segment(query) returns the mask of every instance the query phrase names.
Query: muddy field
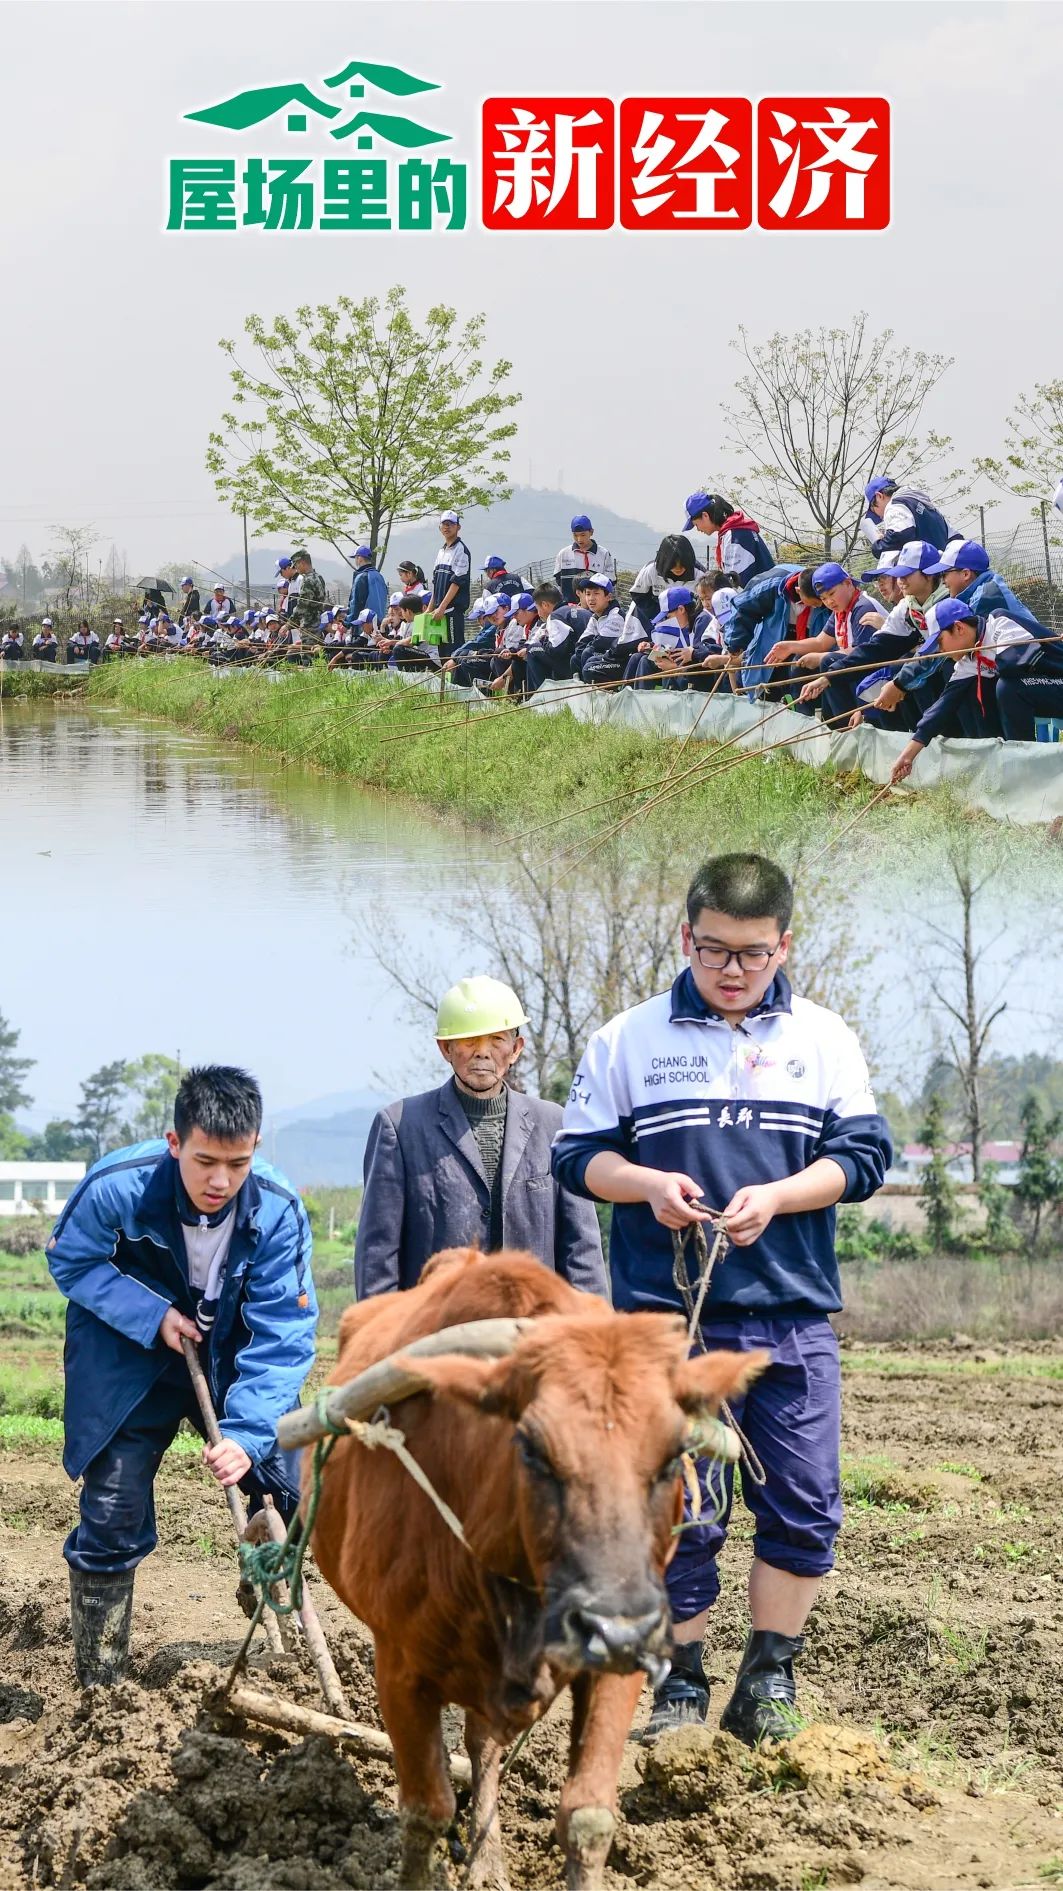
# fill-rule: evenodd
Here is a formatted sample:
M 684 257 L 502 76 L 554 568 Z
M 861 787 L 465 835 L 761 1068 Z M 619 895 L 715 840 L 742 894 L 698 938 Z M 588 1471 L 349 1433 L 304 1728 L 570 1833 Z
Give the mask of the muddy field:
M 1063 1358 L 1043 1351 L 1006 1358 L 848 1351 L 846 1431 L 848 1518 L 835 1575 L 813 1618 L 801 1674 L 801 1705 L 814 1725 L 774 1754 L 751 1756 L 724 1735 L 683 1734 L 652 1752 L 631 1745 L 621 1779 L 624 1819 L 612 1857 L 608 1885 L 679 1891 L 810 1891 L 857 1883 L 869 1891 L 938 1891 L 977 1886 L 1003 1891 L 1063 1882 L 1063 1556 L 1058 1535 L 1063 1446 Z M 191 1460 L 168 1459 L 158 1491 L 163 1548 L 143 1567 L 136 1592 L 134 1679 L 98 1699 L 79 1696 L 73 1679 L 60 1542 L 75 1505 L 52 1449 L 0 1451 L 0 1640 L 0 1885 L 135 1891 L 214 1886 L 225 1891 L 363 1891 L 394 1883 L 397 1832 L 389 1768 L 281 1736 L 251 1737 L 204 1705 L 242 1634 L 221 1500 Z M 563 1757 L 563 1716 L 535 1729 L 504 1786 L 503 1819 L 516 1891 L 547 1891 L 563 1879 L 551 1827 Z M 750 1542 L 744 1523 L 735 1529 L 706 1665 L 715 1680 L 714 1717 L 725 1700 L 742 1638 L 741 1599 Z M 371 1648 L 338 1606 L 323 1610 L 354 1713 L 376 1721 Z M 259 1676 L 286 1696 L 316 1705 L 315 1686 L 295 1655 Z M 460 1883 L 460 1830 L 439 1882 Z

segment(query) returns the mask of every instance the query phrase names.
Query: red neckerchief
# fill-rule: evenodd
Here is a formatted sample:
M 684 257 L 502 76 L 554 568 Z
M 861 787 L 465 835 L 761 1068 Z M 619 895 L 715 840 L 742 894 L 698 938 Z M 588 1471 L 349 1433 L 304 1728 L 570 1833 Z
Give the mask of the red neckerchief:
M 982 639 L 985 631 L 980 632 L 972 653 L 975 663 L 976 685 L 976 696 L 980 709 L 984 709 L 982 686 L 982 678 L 983 672 L 995 678 L 996 674 L 996 662 L 995 655 L 983 649 Z
M 799 610 L 795 625 L 795 635 L 797 640 L 804 640 L 809 635 L 809 623 L 812 609 L 812 605 L 803 605 Z
M 754 532 L 759 532 L 759 525 L 747 515 L 740 511 L 735 511 L 718 527 L 716 542 L 716 564 L 718 569 L 722 569 L 722 539 L 725 533 L 737 529 L 742 529 Z
M 836 612 L 834 618 L 834 634 L 838 650 L 849 651 L 853 646 L 851 623 L 852 613 L 862 594 L 856 588 L 856 594 L 844 611 Z

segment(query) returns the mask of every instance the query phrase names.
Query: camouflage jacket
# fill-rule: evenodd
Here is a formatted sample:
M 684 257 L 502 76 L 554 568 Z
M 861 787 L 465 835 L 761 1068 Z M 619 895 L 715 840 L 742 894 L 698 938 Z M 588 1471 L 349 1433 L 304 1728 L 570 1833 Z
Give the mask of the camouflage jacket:
M 326 581 L 313 569 L 304 575 L 290 620 L 306 635 L 319 629 L 320 618 L 327 601 Z

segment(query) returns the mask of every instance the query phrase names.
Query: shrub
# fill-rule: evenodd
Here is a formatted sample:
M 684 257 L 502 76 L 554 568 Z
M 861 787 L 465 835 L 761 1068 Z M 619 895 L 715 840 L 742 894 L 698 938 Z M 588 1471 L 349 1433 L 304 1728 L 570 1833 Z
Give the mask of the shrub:
M 27 1215 L 0 1218 L 0 1252 L 17 1257 L 24 1257 L 44 1250 L 51 1231 L 51 1223 Z

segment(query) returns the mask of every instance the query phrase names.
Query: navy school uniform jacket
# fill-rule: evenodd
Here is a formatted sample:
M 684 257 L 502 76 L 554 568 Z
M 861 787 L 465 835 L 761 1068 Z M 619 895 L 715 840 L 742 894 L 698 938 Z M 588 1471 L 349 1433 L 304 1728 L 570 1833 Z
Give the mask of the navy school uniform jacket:
M 977 574 L 957 596 L 969 605 L 976 616 L 983 617 L 995 612 L 1002 612 L 1018 623 L 1026 625 L 1033 637 L 1041 635 L 1042 627 L 1032 613 L 1018 598 L 1002 578 L 992 570 Z M 911 661 L 898 669 L 895 675 L 897 685 L 903 692 L 914 692 L 948 669 L 948 658 L 932 655 L 925 658 L 914 657 Z
M 736 586 L 745 589 L 761 575 L 773 569 L 775 561 L 772 551 L 758 529 L 751 523 L 747 526 L 735 526 L 719 533 L 719 568 L 731 575 Z
M 844 1201 L 866 1200 L 880 1187 L 893 1156 L 888 1127 L 878 1112 L 859 1042 L 840 1016 L 791 994 L 786 976 L 778 972 L 762 1002 L 737 1030 L 706 1007 L 687 968 L 667 992 L 621 1014 L 592 1036 L 575 1078 L 554 1150 L 553 1171 L 564 1187 L 587 1194 L 585 1171 L 594 1154 L 612 1149 L 634 1163 L 688 1174 L 703 1187 L 705 1206 L 721 1211 L 739 1187 L 793 1176 L 824 1156 L 836 1161 L 845 1175 Z M 826 1314 L 842 1305 L 834 1242 L 834 1208 L 776 1216 L 756 1243 L 731 1250 L 713 1276 L 706 1303 L 713 1313 Z M 610 1260 L 614 1305 L 622 1309 L 678 1310 L 681 1302 L 673 1280 L 673 1238 L 645 1203 L 613 1205 Z
M 950 536 L 950 529 L 942 513 L 932 504 L 927 495 L 915 489 L 901 488 L 891 494 L 881 524 L 883 529 L 873 541 L 877 553 L 898 549 L 914 540 L 926 541 L 943 551 Z
M 64 1466 L 71 1478 L 79 1477 L 150 1392 L 174 1355 L 157 1337 L 161 1319 L 170 1305 L 194 1319 L 198 1297 L 189 1280 L 178 1206 L 179 1166 L 161 1138 L 115 1151 L 96 1163 L 77 1187 L 56 1224 L 46 1256 L 53 1279 L 68 1301 L 65 1358 L 66 1389 Z M 311 1234 L 302 1203 L 285 1178 L 257 1157 L 234 1202 L 235 1225 L 209 1338 L 202 1342 L 201 1355 L 223 1434 L 241 1444 L 253 1462 L 292 1490 L 298 1490 L 297 1454 L 281 1453 L 274 1437 L 278 1418 L 295 1404 L 313 1360 L 317 1308 L 310 1268 Z

